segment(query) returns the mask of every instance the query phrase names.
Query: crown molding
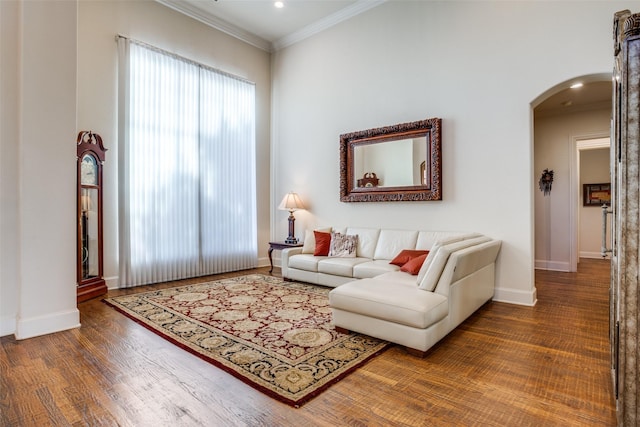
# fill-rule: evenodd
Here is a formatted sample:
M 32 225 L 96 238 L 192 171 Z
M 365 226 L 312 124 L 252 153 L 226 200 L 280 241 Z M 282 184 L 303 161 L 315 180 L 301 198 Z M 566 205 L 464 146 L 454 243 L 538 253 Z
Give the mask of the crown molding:
M 323 31 L 342 22 L 380 5 L 388 0 L 358 0 L 357 2 L 332 14 L 325 17 L 295 32 L 281 38 L 272 43 L 272 51 L 276 51 L 294 44 Z
M 270 42 L 258 36 L 228 22 L 212 15 L 203 12 L 199 9 L 193 6 L 188 3 L 177 0 L 155 0 L 155 1 L 205 24 L 260 49 L 268 52 L 272 52 L 272 46 Z
M 351 18 L 388 1 L 389 0 L 359 0 L 353 4 L 313 23 L 272 43 L 254 34 L 215 16 L 204 12 L 191 4 L 178 0 L 155 0 L 155 1 L 168 7 L 238 39 L 260 49 L 268 52 L 272 52 L 287 47 L 314 35 L 331 27 L 341 22 Z

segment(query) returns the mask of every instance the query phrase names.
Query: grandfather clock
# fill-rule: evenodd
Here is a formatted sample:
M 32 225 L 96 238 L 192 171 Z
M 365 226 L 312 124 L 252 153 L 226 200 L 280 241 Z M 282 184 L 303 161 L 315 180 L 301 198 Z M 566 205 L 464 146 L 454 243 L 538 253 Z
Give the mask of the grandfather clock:
M 106 283 L 103 277 L 103 207 L 102 168 L 105 158 L 105 149 L 100 136 L 90 131 L 81 131 L 77 138 L 77 302 L 81 302 L 107 293 Z

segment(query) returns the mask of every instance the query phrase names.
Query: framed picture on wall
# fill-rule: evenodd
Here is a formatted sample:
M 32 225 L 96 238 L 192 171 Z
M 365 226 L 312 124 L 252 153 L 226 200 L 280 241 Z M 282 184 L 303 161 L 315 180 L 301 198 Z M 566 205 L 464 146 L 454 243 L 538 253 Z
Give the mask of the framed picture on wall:
M 611 197 L 610 188 L 610 183 L 600 183 L 596 184 L 583 184 L 583 206 L 601 206 L 606 203 L 606 204 L 610 204 Z

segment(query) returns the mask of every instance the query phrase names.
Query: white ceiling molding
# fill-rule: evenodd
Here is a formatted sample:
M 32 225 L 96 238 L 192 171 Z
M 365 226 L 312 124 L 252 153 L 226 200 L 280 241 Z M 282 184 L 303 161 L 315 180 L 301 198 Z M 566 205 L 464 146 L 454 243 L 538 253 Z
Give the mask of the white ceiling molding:
M 199 21 L 251 45 L 268 52 L 272 52 L 272 47 L 270 42 L 230 23 L 212 15 L 205 13 L 185 2 L 178 0 L 155 0 L 159 3 Z
M 339 11 L 325 17 L 272 43 L 252 33 L 226 21 L 211 14 L 206 13 L 186 2 L 178 0 L 156 0 L 157 2 L 203 23 L 258 48 L 268 52 L 273 52 L 296 43 L 327 29 L 339 23 L 380 5 L 389 0 L 359 0 L 355 3 Z
M 276 51 L 294 44 L 331 27 L 337 24 L 360 14 L 368 10 L 376 7 L 386 2 L 388 0 L 360 0 L 355 3 L 307 26 L 276 41 L 272 44 L 272 51 Z

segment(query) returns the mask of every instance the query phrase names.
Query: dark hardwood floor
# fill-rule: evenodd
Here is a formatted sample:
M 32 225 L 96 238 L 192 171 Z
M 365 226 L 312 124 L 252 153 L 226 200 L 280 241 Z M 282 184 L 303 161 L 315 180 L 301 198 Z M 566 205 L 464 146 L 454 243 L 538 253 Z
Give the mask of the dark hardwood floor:
M 494 302 L 488 303 L 432 349 L 423 360 L 412 356 L 396 345 L 297 410 L 264 395 L 234 377 L 167 342 L 96 299 L 79 304 L 82 328 L 19 341 L 10 336 L 0 338 L 0 426 L 15 426 L 323 426 L 615 426 L 615 414 L 609 357 L 608 328 L 608 261 L 582 259 L 578 273 L 536 272 L 538 303 L 534 308 Z M 109 292 L 111 296 L 177 285 L 173 283 Z M 267 267 L 250 271 L 268 274 Z M 222 276 L 244 275 L 246 271 Z

